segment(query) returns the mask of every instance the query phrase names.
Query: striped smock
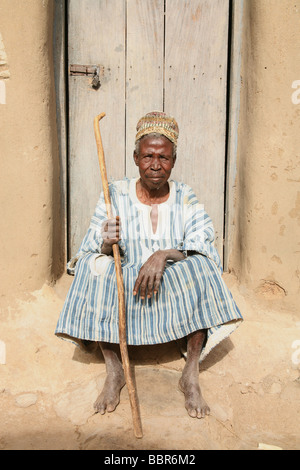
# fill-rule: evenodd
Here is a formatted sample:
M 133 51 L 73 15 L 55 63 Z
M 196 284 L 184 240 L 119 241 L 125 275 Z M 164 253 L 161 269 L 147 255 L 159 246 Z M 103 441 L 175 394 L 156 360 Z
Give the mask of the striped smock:
M 211 220 L 189 186 L 175 181 L 169 181 L 170 191 L 168 200 L 158 205 L 158 218 L 157 231 L 153 233 L 150 215 L 151 207 L 140 202 L 137 197 L 136 190 L 137 179 L 126 179 L 110 183 L 111 204 L 114 216 L 119 215 L 121 220 L 121 238 L 119 245 L 121 251 L 126 310 L 127 344 L 132 345 L 145 345 L 163 343 L 182 338 L 195 331 L 207 329 L 207 340 L 201 356 L 202 360 L 214 346 L 231 333 L 242 319 L 241 314 L 222 278 L 222 269 L 219 256 L 213 244 L 214 238 L 214 230 Z M 101 234 L 102 224 L 107 218 L 104 196 L 102 192 L 88 230 L 75 257 L 69 262 L 68 267 L 74 270 L 75 277 L 68 293 L 55 331 L 56 335 L 79 342 L 83 340 L 119 343 L 117 284 L 113 257 L 101 254 L 102 239 Z M 180 261 L 168 261 L 163 274 L 158 294 L 150 299 L 142 300 L 139 295 L 133 296 L 133 288 L 141 267 L 153 252 L 172 248 L 186 252 L 197 252 Z

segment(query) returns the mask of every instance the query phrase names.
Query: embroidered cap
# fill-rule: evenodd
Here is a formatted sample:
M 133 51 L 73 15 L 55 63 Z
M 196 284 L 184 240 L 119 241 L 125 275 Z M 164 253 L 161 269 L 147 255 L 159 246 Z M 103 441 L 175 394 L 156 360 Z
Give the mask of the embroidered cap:
M 154 111 L 147 114 L 139 120 L 136 128 L 137 132 L 135 142 L 136 142 L 142 137 L 149 134 L 153 133 L 157 133 L 166 137 L 177 146 L 177 141 L 179 133 L 179 129 L 176 120 L 172 117 L 163 112 Z

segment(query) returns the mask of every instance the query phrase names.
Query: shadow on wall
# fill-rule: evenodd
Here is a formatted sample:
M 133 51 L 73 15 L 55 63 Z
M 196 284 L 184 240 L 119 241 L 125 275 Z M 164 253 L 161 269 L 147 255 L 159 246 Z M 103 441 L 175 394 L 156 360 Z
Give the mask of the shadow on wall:
M 51 273 L 53 280 L 60 278 L 64 272 L 67 259 L 67 216 L 65 187 L 67 187 L 66 176 L 66 118 L 65 95 L 64 70 L 65 63 L 63 59 L 65 51 L 64 37 L 65 23 L 65 2 L 62 0 L 57 0 L 54 5 L 53 20 L 49 33 L 49 37 L 53 40 L 48 42 L 53 44 L 53 49 L 49 48 L 49 58 L 53 66 L 53 81 L 54 79 L 52 103 L 53 122 L 56 122 L 55 131 L 55 144 L 57 151 L 53 153 L 53 210 L 56 217 L 53 217 L 52 260 L 53 258 Z

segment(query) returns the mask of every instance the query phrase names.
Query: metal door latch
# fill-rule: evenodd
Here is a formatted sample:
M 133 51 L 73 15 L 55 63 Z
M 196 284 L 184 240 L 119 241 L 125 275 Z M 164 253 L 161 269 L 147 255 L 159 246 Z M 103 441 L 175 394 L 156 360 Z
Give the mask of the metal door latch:
M 92 80 L 92 86 L 94 89 L 98 89 L 101 85 L 100 80 L 100 70 L 101 66 L 89 65 L 83 65 L 73 64 L 75 65 L 70 65 L 70 70 L 69 68 L 70 75 L 75 76 L 88 76 L 93 77 Z

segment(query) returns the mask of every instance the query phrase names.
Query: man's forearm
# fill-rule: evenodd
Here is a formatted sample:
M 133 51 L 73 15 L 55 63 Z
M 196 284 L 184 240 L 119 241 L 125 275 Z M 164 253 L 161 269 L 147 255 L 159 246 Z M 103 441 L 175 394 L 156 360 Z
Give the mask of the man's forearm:
M 180 261 L 185 259 L 186 257 L 184 253 L 183 252 L 176 249 L 169 249 L 165 250 L 162 250 L 165 256 L 166 261 L 169 260 L 176 261 Z
M 165 250 L 159 250 L 164 253 L 165 258 L 166 262 L 167 260 L 178 261 L 184 260 L 186 257 L 184 253 L 183 252 L 176 249 L 169 249 Z M 111 255 L 113 251 L 112 249 L 112 245 L 103 242 L 101 249 L 101 253 L 107 255 Z

